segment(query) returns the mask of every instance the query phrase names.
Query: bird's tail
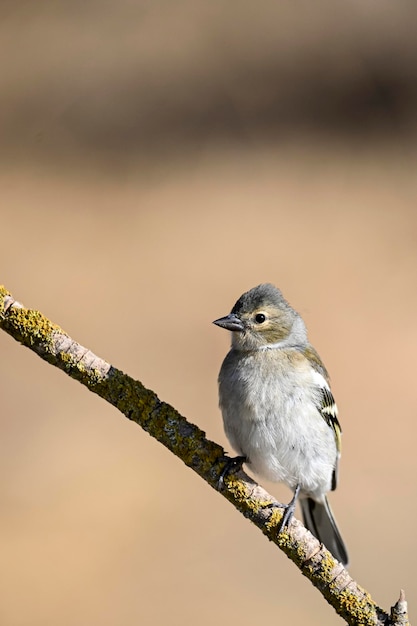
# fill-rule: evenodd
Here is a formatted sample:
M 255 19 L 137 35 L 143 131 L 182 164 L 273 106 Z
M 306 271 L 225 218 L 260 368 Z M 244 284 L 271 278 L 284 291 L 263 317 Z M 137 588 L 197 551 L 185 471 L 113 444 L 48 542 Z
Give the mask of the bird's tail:
M 345 566 L 348 564 L 348 556 L 346 548 L 339 531 L 326 497 L 323 503 L 317 502 L 309 497 L 300 498 L 300 502 L 305 526 L 319 541 L 325 545 L 335 558 Z

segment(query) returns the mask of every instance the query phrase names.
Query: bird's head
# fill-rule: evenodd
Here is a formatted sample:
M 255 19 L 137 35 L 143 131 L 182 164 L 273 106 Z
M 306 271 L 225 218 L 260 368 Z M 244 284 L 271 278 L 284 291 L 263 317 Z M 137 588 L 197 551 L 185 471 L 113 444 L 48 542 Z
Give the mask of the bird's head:
M 238 299 L 230 314 L 214 321 L 213 323 L 232 332 L 232 345 L 234 349 L 246 351 L 270 347 L 278 345 L 298 345 L 306 342 L 307 338 L 305 326 L 300 316 L 288 303 L 284 298 L 280 290 L 273 285 L 267 283 L 261 284 L 245 293 Z

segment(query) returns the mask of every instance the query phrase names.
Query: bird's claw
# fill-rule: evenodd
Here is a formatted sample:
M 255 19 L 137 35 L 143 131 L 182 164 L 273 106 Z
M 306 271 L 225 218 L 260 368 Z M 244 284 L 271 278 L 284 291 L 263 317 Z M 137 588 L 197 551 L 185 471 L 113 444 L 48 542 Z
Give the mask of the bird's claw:
M 235 472 L 241 470 L 242 466 L 246 461 L 246 456 L 238 456 L 236 457 L 228 459 L 219 477 L 217 485 L 217 489 L 221 492 L 224 488 L 225 484 L 225 479 L 232 471 Z

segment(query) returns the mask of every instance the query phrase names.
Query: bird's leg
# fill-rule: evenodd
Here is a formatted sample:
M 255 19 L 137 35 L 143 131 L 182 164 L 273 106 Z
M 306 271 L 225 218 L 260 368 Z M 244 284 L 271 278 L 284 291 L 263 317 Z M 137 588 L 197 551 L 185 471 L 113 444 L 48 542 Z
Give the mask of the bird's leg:
M 233 458 L 229 458 L 223 469 L 218 480 L 217 487 L 219 491 L 223 490 L 224 486 L 224 481 L 227 476 L 233 471 L 234 472 L 239 471 L 242 467 L 242 466 L 248 459 L 244 456 L 238 456 Z
M 284 514 L 281 521 L 279 529 L 280 533 L 289 525 L 293 516 L 300 489 L 300 485 L 298 484 L 295 489 L 293 497 L 290 502 L 286 505 Z

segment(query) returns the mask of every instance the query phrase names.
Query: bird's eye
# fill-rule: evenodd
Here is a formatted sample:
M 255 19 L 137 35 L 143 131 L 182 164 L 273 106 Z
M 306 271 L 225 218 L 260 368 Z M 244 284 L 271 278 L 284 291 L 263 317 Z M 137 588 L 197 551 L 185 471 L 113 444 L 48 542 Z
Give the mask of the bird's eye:
M 255 317 L 255 319 L 256 323 L 261 324 L 265 322 L 266 318 L 266 316 L 262 313 L 258 313 Z

